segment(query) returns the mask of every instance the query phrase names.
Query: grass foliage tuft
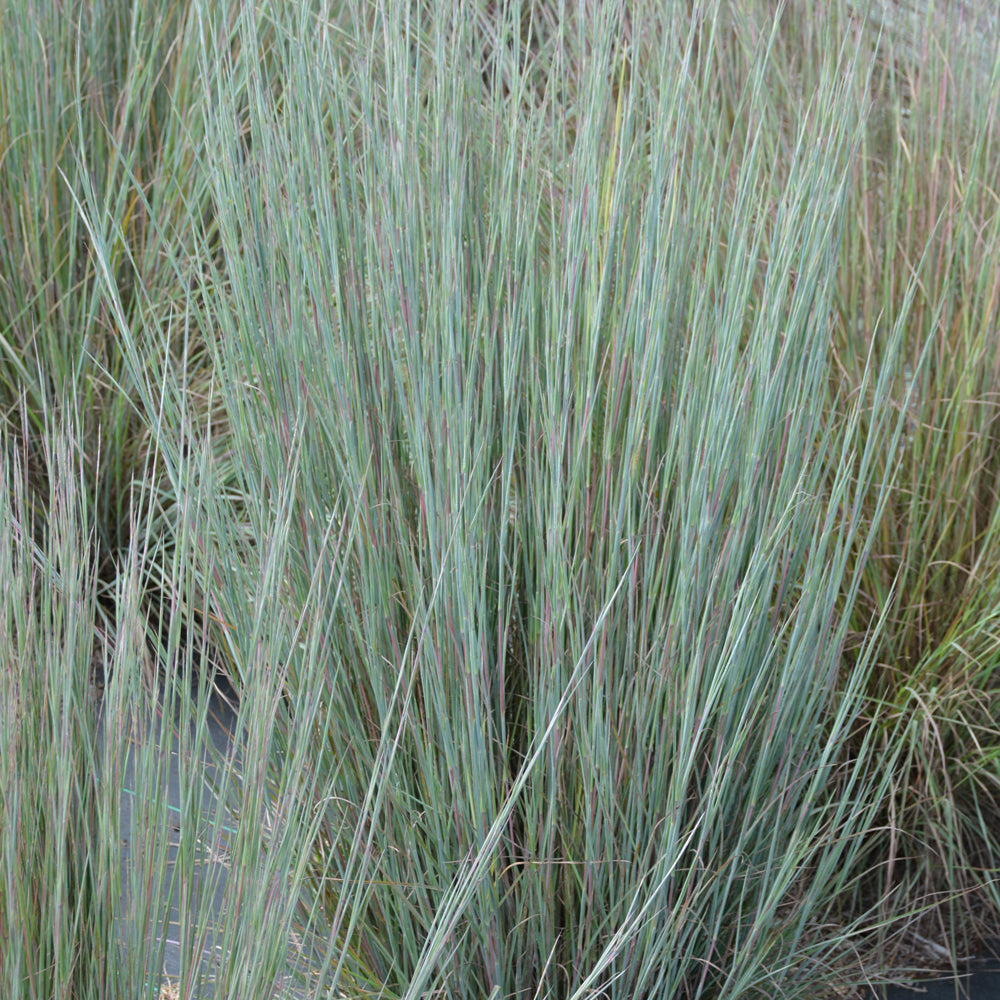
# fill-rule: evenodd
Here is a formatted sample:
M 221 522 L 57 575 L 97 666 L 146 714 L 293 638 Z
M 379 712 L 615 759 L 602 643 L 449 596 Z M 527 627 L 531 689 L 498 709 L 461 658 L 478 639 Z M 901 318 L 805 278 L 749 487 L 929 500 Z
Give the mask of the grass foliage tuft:
M 28 0 L 0 14 L 0 395 L 3 404 L 2 689 L 0 983 L 9 997 L 158 997 L 168 935 L 177 932 L 182 996 L 794 998 L 899 975 L 912 928 L 955 962 L 998 918 L 998 629 L 998 106 L 1000 66 L 962 65 L 961 36 L 929 20 L 925 45 L 879 33 L 852 11 L 804 4 L 558 4 L 551 0 L 220 5 L 58 5 Z M 240 756 L 214 751 L 206 718 L 212 666 L 239 689 Z M 181 747 L 179 820 L 166 794 L 172 740 Z M 199 809 L 207 757 L 221 776 L 215 806 Z M 122 789 L 129 783 L 133 849 L 122 854 Z

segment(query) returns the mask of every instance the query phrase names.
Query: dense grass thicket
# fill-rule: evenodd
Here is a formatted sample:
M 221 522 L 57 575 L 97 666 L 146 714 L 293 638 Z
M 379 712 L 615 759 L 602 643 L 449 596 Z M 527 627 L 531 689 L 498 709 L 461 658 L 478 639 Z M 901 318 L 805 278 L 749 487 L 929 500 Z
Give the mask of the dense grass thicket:
M 0 8 L 0 580 L 0 993 L 19 998 L 293 997 L 608 1000 L 809 997 L 901 976 L 914 962 L 957 961 L 1000 924 L 1000 203 L 1000 65 L 963 57 L 964 34 L 932 18 L 900 42 L 865 18 L 862 5 L 521 0 L 324 0 L 247 3 L 16 0 Z M 199 769 L 181 771 L 191 809 L 169 816 L 162 783 L 174 710 L 193 758 L 206 751 L 210 665 L 239 688 L 245 766 L 229 769 L 216 815 L 198 812 Z M 194 871 L 232 814 L 223 918 L 213 922 Z M 181 905 L 181 981 L 161 981 L 166 898 Z M 127 865 L 119 851 L 124 760 L 135 753 L 135 845 Z M 182 851 L 168 863 L 169 831 L 179 822 Z M 98 704 L 92 672 L 108 677 Z

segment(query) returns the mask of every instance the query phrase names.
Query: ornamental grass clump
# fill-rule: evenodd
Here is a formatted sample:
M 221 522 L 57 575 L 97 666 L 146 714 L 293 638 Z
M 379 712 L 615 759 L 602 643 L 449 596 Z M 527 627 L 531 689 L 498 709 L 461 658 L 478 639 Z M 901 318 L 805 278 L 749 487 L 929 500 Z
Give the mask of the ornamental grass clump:
M 263 775 L 247 762 L 263 720 L 274 720 L 274 690 L 262 681 L 243 700 L 237 731 L 247 731 L 245 751 L 220 748 L 209 727 L 213 677 L 182 625 L 182 607 L 197 607 L 193 543 L 202 519 L 194 494 L 179 506 L 173 562 L 159 570 L 177 586 L 170 620 L 149 621 L 143 609 L 143 573 L 153 560 L 135 529 L 111 605 L 116 631 L 106 636 L 94 624 L 101 587 L 89 555 L 93 516 L 86 499 L 87 478 L 76 444 L 82 438 L 54 426 L 46 429 L 46 465 L 52 471 L 47 524 L 34 532 L 23 465 L 3 461 L 0 512 L 12 535 L 0 549 L 0 569 L 7 583 L 0 596 L 0 654 L 6 667 L 0 677 L 0 771 L 5 777 L 0 805 L 0 930 L 5 944 L 0 956 L 0 986 L 5 996 L 36 1000 L 57 997 L 91 1000 L 125 997 L 162 998 L 174 990 L 185 996 L 268 995 L 276 983 L 291 980 L 297 957 L 292 919 L 297 906 L 296 873 L 312 844 L 307 823 L 286 825 L 283 837 L 262 837 L 258 813 L 238 826 L 222 792 L 240 783 L 251 803 L 266 803 L 275 764 L 266 752 Z M 254 958 L 235 973 L 222 960 L 234 939 Z M 151 663 L 149 635 L 164 635 L 160 664 Z M 192 456 L 184 471 L 195 477 L 198 463 Z M 137 510 L 150 499 L 140 493 L 134 501 Z
M 94 826 L 97 813 L 96 712 L 88 690 L 95 594 L 93 571 L 81 553 L 81 499 L 72 486 L 78 476 L 70 450 L 64 447 L 45 455 L 55 472 L 48 500 L 52 518 L 40 550 L 33 545 L 34 526 L 24 481 L 24 465 L 3 458 L 0 512 L 5 541 L 0 548 L 0 636 L 2 725 L 0 729 L 0 763 L 4 792 L 0 805 L 0 841 L 2 889 L 0 893 L 0 937 L 4 942 L 0 973 L 0 987 L 8 997 L 101 996 L 111 938 L 101 900 L 102 846 Z M 92 947 L 81 946 L 87 932 L 92 932 Z
M 162 23 L 135 13 L 121 106 L 136 109 L 141 141 L 78 113 L 55 174 L 63 217 L 86 249 L 85 314 L 68 316 L 60 394 L 5 367 L 24 416 L 7 428 L 5 501 L 19 530 L 3 553 L 22 598 L 3 606 L 18 667 L 4 691 L 4 776 L 38 817 L 81 816 L 68 835 L 25 847 L 7 809 L 1 826 L 6 886 L 51 879 L 58 902 L 0 903 L 0 925 L 16 943 L 2 971 L 10 995 L 157 996 L 170 939 L 183 996 L 682 998 L 808 997 L 902 972 L 893 948 L 912 928 L 951 957 L 974 936 L 960 893 L 995 914 L 996 725 L 993 720 L 996 283 L 995 100 L 965 103 L 950 49 L 897 52 L 859 18 L 799 5 L 659 5 L 523 3 L 284 5 L 219 9 L 191 0 Z M 107 473 L 121 498 L 107 578 L 89 540 L 102 521 L 88 442 L 120 431 L 135 457 Z M 205 705 L 216 667 L 239 688 L 239 754 L 212 750 Z M 4 279 L 18 302 L 0 330 L 10 359 L 54 318 L 33 289 Z M 98 599 L 112 633 L 101 729 L 83 705 Z M 44 406 L 74 413 L 86 385 L 107 390 L 69 444 Z M 130 774 L 136 845 L 122 856 L 120 801 Z M 30 775 L 29 758 L 51 754 L 59 795 Z M 180 748 L 178 811 L 164 791 L 173 740 Z M 61 65 L 83 109 L 87 61 Z M 148 76 L 148 53 L 171 37 L 163 77 Z M 216 764 L 215 799 L 203 807 L 204 756 Z M 26 446 L 50 492 L 11 457 Z M 35 599 L 66 565 L 72 580 Z M 41 678 L 26 701 L 13 678 Z
M 299 11 L 276 25 L 244 17 L 207 67 L 214 109 L 251 95 L 242 132 L 229 112 L 213 116 L 219 230 L 231 308 L 220 315 L 215 348 L 254 544 L 238 550 L 246 526 L 220 506 L 216 542 L 245 563 L 217 576 L 210 597 L 234 669 L 252 688 L 259 671 L 281 671 L 286 701 L 274 736 L 286 753 L 308 737 L 316 843 L 304 874 L 305 939 L 324 941 L 315 962 L 348 995 L 582 994 L 595 988 L 626 996 L 801 994 L 842 973 L 831 956 L 873 913 L 829 924 L 835 901 L 852 888 L 865 831 L 889 786 L 892 758 L 871 735 L 844 755 L 867 691 L 868 661 L 843 678 L 840 657 L 861 568 L 849 566 L 888 491 L 875 481 L 876 442 L 899 440 L 904 420 L 887 405 L 904 314 L 852 405 L 834 414 L 827 391 L 835 276 L 861 119 L 848 114 L 867 78 L 845 52 L 817 66 L 817 95 L 789 112 L 772 106 L 774 33 L 749 41 L 726 142 L 708 125 L 721 115 L 713 84 L 693 63 L 714 45 L 713 27 L 677 24 L 683 43 L 639 64 L 611 6 L 603 8 L 584 52 L 572 16 L 560 22 L 538 109 L 518 88 L 483 85 L 466 20 L 381 10 L 347 51 L 335 27 Z M 267 73 L 225 54 L 260 50 L 267 39 Z M 573 112 L 552 126 L 556 94 Z M 880 428 L 859 443 L 862 417 Z
M 871 853 L 886 860 L 876 883 L 896 899 L 886 910 L 935 902 L 921 929 L 926 939 L 957 943 L 951 958 L 974 950 L 979 935 L 991 936 L 1000 907 L 996 886 L 998 781 L 997 685 L 1000 558 L 997 485 L 1000 474 L 1000 362 L 998 332 L 1000 225 L 996 179 L 1000 174 L 1000 63 L 986 79 L 965 48 L 929 35 L 922 44 L 941 48 L 917 60 L 908 46 L 897 52 L 890 38 L 870 85 L 874 104 L 854 166 L 853 195 L 838 274 L 837 317 L 833 325 L 835 396 L 844 401 L 855 392 L 861 368 L 856 343 L 869 344 L 878 353 L 881 333 L 906 313 L 907 342 L 890 403 L 906 422 L 901 450 L 879 456 L 880 478 L 897 469 L 885 515 L 879 521 L 853 613 L 852 632 L 865 636 L 871 616 L 890 608 L 879 638 L 866 718 L 895 732 L 903 754 Z
M 53 473 L 46 460 L 47 427 L 60 419 L 80 435 L 78 452 L 93 532 L 87 539 L 100 587 L 96 612 L 103 628 L 115 628 L 109 617 L 116 579 L 128 545 L 133 484 L 149 478 L 160 496 L 143 531 L 160 548 L 170 548 L 169 516 L 162 508 L 176 502 L 176 469 L 173 485 L 138 405 L 139 385 L 160 383 L 164 367 L 184 371 L 193 397 L 203 396 L 208 386 L 203 337 L 192 336 L 190 287 L 201 266 L 192 241 L 209 215 L 199 101 L 191 99 L 197 71 L 193 6 L 181 5 L 164 12 L 158 3 L 58 4 L 30 0 L 4 9 L 0 34 L 0 404 L 10 447 L 23 447 L 23 471 L 36 529 L 43 530 Z M 104 288 L 110 279 L 124 318 L 137 332 L 134 363 L 126 370 L 115 316 Z M 112 236 L 99 259 L 80 206 L 83 202 Z M 152 585 L 157 563 L 153 558 L 143 574 Z M 169 599 L 150 585 L 146 601 Z

